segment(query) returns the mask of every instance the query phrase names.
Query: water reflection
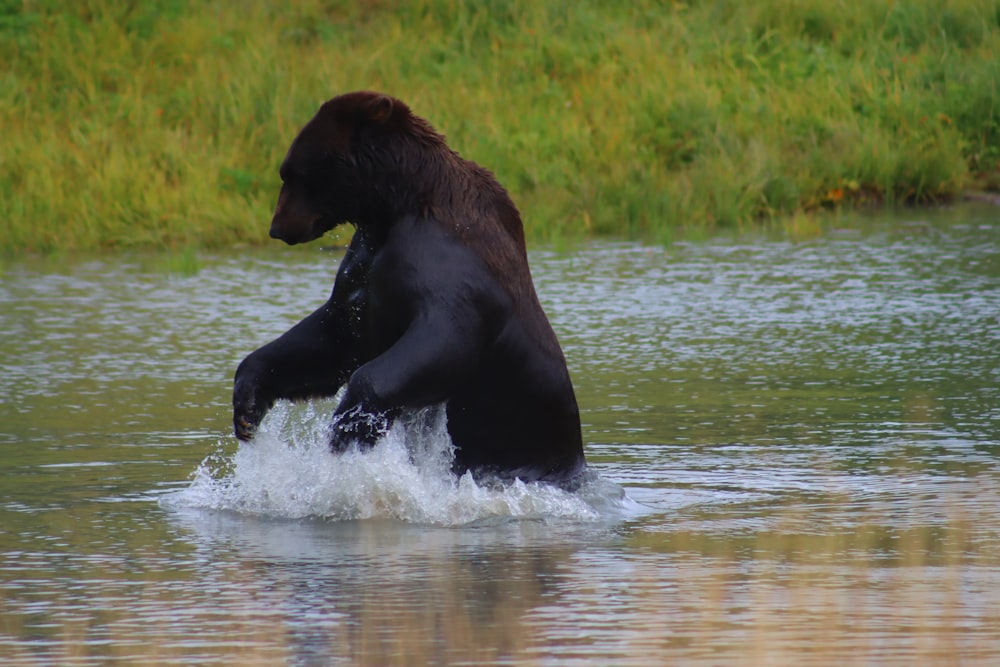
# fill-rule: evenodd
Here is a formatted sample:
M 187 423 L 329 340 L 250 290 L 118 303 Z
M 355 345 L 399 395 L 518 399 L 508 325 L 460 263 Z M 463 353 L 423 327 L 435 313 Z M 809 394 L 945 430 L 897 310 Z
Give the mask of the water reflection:
M 601 476 L 624 487 L 635 502 L 624 515 L 594 521 L 551 512 L 450 527 L 388 520 L 324 521 L 306 509 L 293 521 L 159 503 L 192 486 L 189 476 L 210 453 L 235 463 L 238 444 L 228 435 L 231 371 L 247 351 L 281 332 L 327 297 L 338 255 L 278 248 L 202 257 L 196 273 L 170 274 L 148 257 L 120 256 L 54 265 L 11 263 L 0 276 L 0 374 L 0 654 L 5 665 L 190 664 L 402 665 L 406 664 L 995 665 L 1000 657 L 1000 285 L 1000 231 L 993 208 L 911 213 L 921 224 L 876 219 L 801 242 L 767 236 L 719 238 L 661 248 L 598 242 L 566 253 L 535 252 L 532 271 L 567 353 L 583 410 L 588 457 Z M 280 458 L 263 459 L 251 491 L 274 500 Z
M 298 523 L 255 521 L 218 514 L 186 513 L 182 526 L 193 532 L 206 564 L 217 563 L 216 548 L 229 560 L 236 556 L 240 565 L 229 574 L 237 579 L 236 590 L 253 592 L 261 580 L 270 582 L 265 599 L 252 592 L 242 603 L 282 619 L 287 630 L 289 655 L 297 661 L 337 656 L 351 664 L 405 664 L 465 661 L 493 664 L 524 649 L 525 641 L 521 617 L 544 600 L 557 601 L 556 573 L 576 545 L 571 528 L 553 529 L 540 522 L 521 522 L 464 530 L 408 526 L 385 522 Z

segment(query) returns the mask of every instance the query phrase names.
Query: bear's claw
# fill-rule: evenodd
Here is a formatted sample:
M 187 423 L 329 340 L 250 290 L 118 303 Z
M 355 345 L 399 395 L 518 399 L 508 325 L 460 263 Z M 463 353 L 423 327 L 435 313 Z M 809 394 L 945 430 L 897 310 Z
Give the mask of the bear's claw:
M 256 430 L 256 425 L 244 417 L 240 416 L 234 419 L 234 432 L 237 439 L 244 441 L 250 440 L 253 436 Z

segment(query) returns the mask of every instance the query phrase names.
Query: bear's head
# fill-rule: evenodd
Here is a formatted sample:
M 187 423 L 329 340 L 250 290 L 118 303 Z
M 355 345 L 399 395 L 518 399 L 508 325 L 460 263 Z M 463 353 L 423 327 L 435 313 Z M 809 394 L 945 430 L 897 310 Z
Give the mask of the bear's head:
M 443 144 L 443 139 L 423 120 L 414 116 L 406 104 L 390 96 L 368 91 L 359 91 L 338 96 L 325 103 L 294 139 L 279 171 L 282 183 L 270 230 L 270 236 L 292 245 L 317 239 L 336 226 L 348 222 L 358 225 L 372 225 L 400 214 L 413 207 L 417 195 L 400 176 L 401 170 L 420 171 L 416 165 L 406 165 L 409 146 Z

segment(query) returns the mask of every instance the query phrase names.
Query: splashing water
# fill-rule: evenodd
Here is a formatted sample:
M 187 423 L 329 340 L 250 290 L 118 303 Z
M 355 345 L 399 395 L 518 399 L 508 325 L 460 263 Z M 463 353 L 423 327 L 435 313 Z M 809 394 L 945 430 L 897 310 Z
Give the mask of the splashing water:
M 621 487 L 590 472 L 579 490 L 570 492 L 545 483 L 478 484 L 469 473 L 459 477 L 451 472 L 454 450 L 446 429 L 446 412 L 442 406 L 423 409 L 400 418 L 376 446 L 364 452 L 354 448 L 336 456 L 329 451 L 329 429 L 324 425 L 333 407 L 324 410 L 326 401 L 299 407 L 281 402 L 268 414 L 253 441 L 241 444 L 231 456 L 223 451 L 224 443 L 195 470 L 190 486 L 162 499 L 167 506 L 233 511 L 256 516 L 296 519 L 315 516 L 331 520 L 382 519 L 450 526 L 515 519 L 529 519 L 591 522 L 621 518 L 630 502 Z

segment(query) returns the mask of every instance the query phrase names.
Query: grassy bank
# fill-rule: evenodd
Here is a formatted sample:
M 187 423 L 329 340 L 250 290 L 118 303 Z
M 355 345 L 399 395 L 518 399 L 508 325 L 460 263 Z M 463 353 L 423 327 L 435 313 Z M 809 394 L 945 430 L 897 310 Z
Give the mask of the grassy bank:
M 275 2 L 101 1 L 4 0 L 0 5 L 0 249 L 10 252 L 138 246 L 206 246 L 263 242 L 277 189 L 277 166 L 293 135 L 324 99 L 346 90 L 371 87 L 398 95 L 445 133 L 458 152 L 493 169 L 521 207 L 530 234 L 537 238 L 596 233 L 653 235 L 680 226 L 732 225 L 861 200 L 928 201 L 951 196 L 970 186 L 1000 185 L 1000 0 L 807 0 L 672 2 L 392 0 Z

